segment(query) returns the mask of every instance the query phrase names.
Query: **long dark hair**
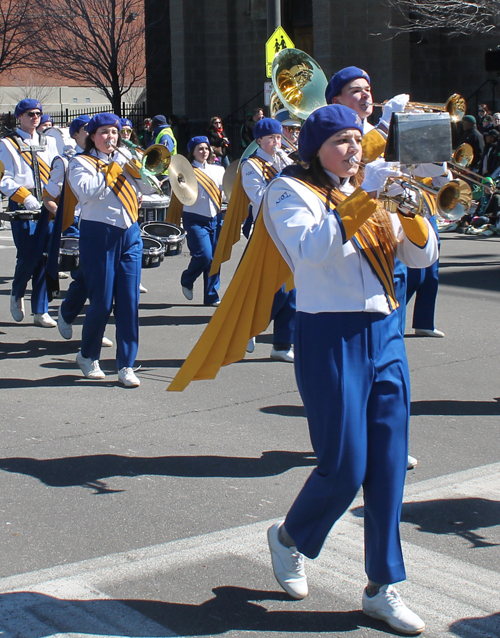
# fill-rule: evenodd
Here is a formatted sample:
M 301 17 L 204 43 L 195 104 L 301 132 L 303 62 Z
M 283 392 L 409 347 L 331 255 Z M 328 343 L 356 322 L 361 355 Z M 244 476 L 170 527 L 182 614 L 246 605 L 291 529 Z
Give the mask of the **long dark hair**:
M 323 168 L 317 153 L 316 153 L 307 168 L 303 167 L 296 175 L 297 178 L 306 181 L 314 186 L 327 190 L 327 199 L 337 205 L 347 198 L 339 189 Z M 384 209 L 382 203 L 378 201 L 377 209 L 370 219 L 390 247 L 391 250 L 394 254 L 396 246 L 396 239 L 389 213 Z M 349 181 L 356 188 L 360 187 L 364 176 L 364 168 L 361 166 L 356 175 L 352 176 Z M 362 230 L 363 226 L 359 229 Z

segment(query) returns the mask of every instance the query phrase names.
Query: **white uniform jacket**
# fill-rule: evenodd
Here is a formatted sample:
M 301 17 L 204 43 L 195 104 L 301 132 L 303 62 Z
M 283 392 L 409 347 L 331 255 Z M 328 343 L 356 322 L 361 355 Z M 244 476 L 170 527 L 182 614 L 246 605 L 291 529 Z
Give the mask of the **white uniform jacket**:
M 34 178 L 32 169 L 20 155 L 16 148 L 11 144 L 10 140 L 4 139 L 0 139 L 0 159 L 3 163 L 5 168 L 5 172 L 0 184 L 0 189 L 4 195 L 10 198 L 20 187 L 24 187 L 31 191 L 35 188 Z M 50 167 L 54 158 L 58 155 L 56 140 L 51 137 L 46 137 L 46 150 L 37 152 L 37 155 Z M 40 143 L 38 133 L 35 131 L 32 136 L 18 128 L 15 133 L 28 145 L 38 146 Z
M 252 213 L 254 221 L 257 217 L 267 184 L 262 175 L 252 164 L 248 159 L 242 165 L 240 169 L 242 186 L 250 201 L 252 208 Z M 274 155 L 270 155 L 259 148 L 255 154 L 270 163 L 276 170 L 279 174 L 284 167 L 293 163 L 287 156 L 285 152 L 281 151 Z
M 107 184 L 105 175 L 86 159 L 84 155 L 77 155 L 70 160 L 68 168 L 68 178 L 71 189 L 77 198 L 81 207 L 80 219 L 99 222 L 123 228 L 130 228 L 132 222 L 125 208 L 116 194 Z M 139 197 L 139 193 L 152 194 L 153 189 L 140 180 L 132 178 L 126 169 L 123 174 Z M 124 156 L 116 152 L 109 156 L 93 149 L 90 154 L 100 159 L 106 163 L 115 162 L 122 165 L 127 161 Z M 130 153 L 124 149 L 119 150 L 131 157 Z
M 351 239 L 344 243 L 341 225 L 336 215 L 328 210 L 316 194 L 295 179 L 284 177 L 273 180 L 267 189 L 264 209 L 264 220 L 269 233 L 292 270 L 297 291 L 297 310 L 308 313 L 331 312 L 378 312 L 389 315 L 391 311 L 383 287 L 355 242 Z M 425 246 L 421 248 L 409 240 L 404 233 L 397 214 L 391 214 L 394 231 L 398 241 L 396 256 L 409 267 L 422 268 L 430 265 L 438 258 L 438 242 L 435 234 L 427 221 L 428 238 Z M 348 194 L 349 187 L 340 189 Z
M 220 212 L 220 208 L 217 208 L 205 189 L 198 181 L 198 197 L 195 203 L 190 206 L 184 206 L 184 212 L 194 213 L 198 215 L 211 218 L 216 216 Z M 193 167 L 203 170 L 207 175 L 211 179 L 222 194 L 223 186 L 223 180 L 225 169 L 221 166 L 193 161 Z

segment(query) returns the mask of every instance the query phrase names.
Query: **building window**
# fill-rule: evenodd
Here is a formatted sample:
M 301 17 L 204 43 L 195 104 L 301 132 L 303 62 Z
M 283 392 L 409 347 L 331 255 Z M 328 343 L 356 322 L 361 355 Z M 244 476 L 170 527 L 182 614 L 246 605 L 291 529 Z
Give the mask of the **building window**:
M 74 97 L 73 98 L 73 103 L 78 103 L 78 98 Z
M 86 103 L 90 103 L 90 101 L 91 101 L 89 97 L 86 97 L 85 100 Z

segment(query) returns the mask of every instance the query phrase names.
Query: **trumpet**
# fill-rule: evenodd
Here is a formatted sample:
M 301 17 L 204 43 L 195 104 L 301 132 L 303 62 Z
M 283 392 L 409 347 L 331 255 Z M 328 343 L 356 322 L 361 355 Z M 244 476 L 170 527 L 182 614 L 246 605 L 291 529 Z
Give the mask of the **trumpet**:
M 429 104 L 418 102 L 410 102 L 406 105 L 405 110 L 412 110 L 419 109 L 428 112 L 445 112 L 449 113 L 451 122 L 455 123 L 462 120 L 466 112 L 466 100 L 459 94 L 455 93 L 449 97 L 444 105 L 434 104 Z M 366 103 L 369 105 L 383 108 L 388 101 L 382 103 L 368 102 Z
M 431 187 L 408 176 L 400 178 L 389 178 L 388 183 L 397 183 L 404 189 L 405 193 L 393 195 L 386 190 L 379 193 L 379 199 L 405 211 L 420 215 L 423 213 L 424 203 L 422 192 L 426 192 L 435 197 L 438 211 L 440 216 L 449 221 L 456 221 L 466 214 L 472 202 L 472 191 L 465 181 L 457 179 L 451 180 L 439 189 Z M 405 191 L 412 191 L 416 197 L 415 202 Z
M 481 176 L 468 168 L 472 162 L 474 157 L 472 146 L 467 143 L 463 143 L 453 152 L 452 159 L 450 163 L 452 172 L 457 174 L 460 177 L 474 184 L 483 187 L 483 182 Z M 491 189 L 494 191 L 498 190 L 496 187 Z
M 163 195 L 163 191 L 157 176 L 165 172 L 170 164 L 171 159 L 171 155 L 167 148 L 160 144 L 155 144 L 144 150 L 137 147 L 131 150 L 136 160 L 141 163 L 140 173 L 142 181 L 155 190 L 158 194 Z M 139 169 L 131 160 L 131 158 L 118 147 L 113 144 L 108 139 L 108 147 L 117 152 L 127 159 L 126 165 L 134 171 Z

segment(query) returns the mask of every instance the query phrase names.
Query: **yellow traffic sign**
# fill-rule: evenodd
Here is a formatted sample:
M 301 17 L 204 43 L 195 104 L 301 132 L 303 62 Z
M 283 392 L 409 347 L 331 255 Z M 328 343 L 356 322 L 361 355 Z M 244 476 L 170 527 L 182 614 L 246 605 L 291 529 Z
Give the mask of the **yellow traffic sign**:
M 283 28 L 280 26 L 275 31 L 266 43 L 266 77 L 272 77 L 272 63 L 276 54 L 282 50 L 288 48 L 295 48 L 294 44 Z

